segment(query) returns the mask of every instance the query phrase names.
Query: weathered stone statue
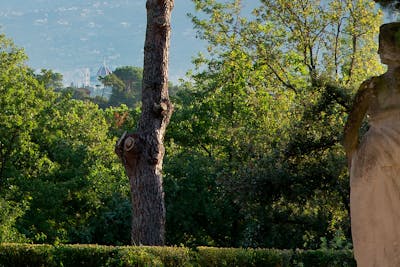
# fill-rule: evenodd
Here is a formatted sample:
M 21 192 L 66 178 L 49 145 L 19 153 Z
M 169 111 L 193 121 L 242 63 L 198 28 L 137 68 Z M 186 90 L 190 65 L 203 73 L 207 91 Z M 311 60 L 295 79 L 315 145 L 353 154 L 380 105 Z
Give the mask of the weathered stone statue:
M 379 54 L 382 62 L 388 66 L 387 72 L 379 77 L 374 77 L 364 82 L 357 93 L 352 110 L 349 115 L 344 134 L 344 144 L 350 170 L 350 183 L 351 189 L 350 200 L 352 233 L 355 257 L 359 267 L 400 267 L 400 261 L 400 23 L 389 23 L 381 26 L 379 40 Z M 359 129 L 366 114 L 368 118 L 369 128 L 359 144 Z

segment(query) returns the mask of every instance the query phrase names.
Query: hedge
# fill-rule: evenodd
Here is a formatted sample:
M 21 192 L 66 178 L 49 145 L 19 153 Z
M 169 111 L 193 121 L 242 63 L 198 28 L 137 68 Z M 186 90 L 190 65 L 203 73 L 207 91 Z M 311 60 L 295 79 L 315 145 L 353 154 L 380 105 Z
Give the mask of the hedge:
M 287 267 L 291 266 L 308 267 L 356 266 L 351 250 L 294 250 L 256 249 L 200 247 L 193 249 L 182 247 L 148 247 L 144 246 L 138 247 L 130 246 L 120 247 L 93 245 L 56 245 L 10 244 L 0 244 L 0 267 L 66 267 L 73 267 L 82 266 L 89 267 L 116 266 L 120 267 L 141 266 L 216 266 L 238 266 Z

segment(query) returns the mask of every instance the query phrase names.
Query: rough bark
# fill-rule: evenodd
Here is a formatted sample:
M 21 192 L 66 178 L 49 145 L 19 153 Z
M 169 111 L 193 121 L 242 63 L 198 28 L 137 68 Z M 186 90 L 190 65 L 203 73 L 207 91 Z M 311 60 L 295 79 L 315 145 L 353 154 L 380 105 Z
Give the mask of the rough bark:
M 147 0 L 146 6 L 147 10 L 147 22 L 146 37 L 144 49 L 144 63 L 142 93 L 142 111 L 138 126 L 137 133 L 124 134 L 117 143 L 116 152 L 122 160 L 130 181 L 132 204 L 132 243 L 136 245 L 164 245 L 165 225 L 165 208 L 162 175 L 162 168 L 164 153 L 163 138 L 173 110 L 168 93 L 168 62 L 170 31 L 170 19 L 174 0 Z

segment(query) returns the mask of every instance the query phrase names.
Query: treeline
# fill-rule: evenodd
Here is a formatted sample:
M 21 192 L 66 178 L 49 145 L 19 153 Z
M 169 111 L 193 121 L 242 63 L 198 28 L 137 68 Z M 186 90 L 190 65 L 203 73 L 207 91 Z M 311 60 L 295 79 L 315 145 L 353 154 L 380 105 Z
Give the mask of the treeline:
M 201 17 L 191 16 L 199 37 L 208 42 L 208 54 L 198 56 L 194 61 L 195 70 L 188 75 L 188 80 L 174 87 L 173 99 L 175 110 L 165 138 L 164 182 L 167 213 L 167 243 L 172 245 L 295 248 L 347 248 L 351 246 L 349 215 L 349 187 L 345 157 L 340 143 L 342 131 L 353 93 L 362 80 L 383 71 L 376 57 L 377 46 L 375 39 L 382 16 L 368 0 L 284 1 L 261 1 L 259 8 L 245 18 L 241 14 L 241 0 L 228 2 L 193 0 Z M 124 130 L 133 131 L 141 106 L 132 104 L 140 94 L 141 75 L 139 68 L 125 67 L 102 79 L 103 83 L 112 87 L 115 101 L 104 106 L 91 99 L 77 100 L 70 91 L 54 91 L 50 75 L 34 75 L 24 63 L 25 54 L 1 35 L 0 57 L 0 242 L 130 244 L 130 209 L 129 184 L 122 167 L 113 151 L 116 140 Z M 124 70 L 131 71 L 133 79 L 128 82 L 122 78 Z
M 47 88 L 51 87 L 56 89 L 56 91 L 67 91 L 71 92 L 74 99 L 83 100 L 88 100 L 97 104 L 100 108 L 104 109 L 111 107 L 119 106 L 123 104 L 129 108 L 134 109 L 141 105 L 141 92 L 143 69 L 144 68 L 132 66 L 122 66 L 116 68 L 112 73 L 104 77 L 100 76 L 98 78 L 102 85 L 97 84 L 100 88 L 95 88 L 103 93 L 100 95 L 92 96 L 88 87 L 63 87 L 62 82 L 62 75 L 49 70 L 43 70 L 35 76 L 41 81 L 44 81 Z M 169 82 L 169 90 L 171 95 L 174 95 L 179 88 L 179 86 Z M 111 89 L 111 93 L 109 97 L 104 96 L 105 89 Z

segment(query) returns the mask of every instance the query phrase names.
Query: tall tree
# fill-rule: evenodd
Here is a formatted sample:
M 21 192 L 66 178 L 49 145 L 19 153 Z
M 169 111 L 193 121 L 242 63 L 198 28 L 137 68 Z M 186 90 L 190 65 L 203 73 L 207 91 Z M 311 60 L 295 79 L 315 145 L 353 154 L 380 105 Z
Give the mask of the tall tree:
M 138 245 L 163 245 L 165 240 L 165 209 L 162 176 L 162 166 L 164 155 L 164 139 L 165 131 L 170 119 L 173 109 L 169 99 L 168 88 L 168 63 L 170 32 L 170 18 L 174 0 L 147 0 L 146 6 L 147 10 L 147 25 L 144 52 L 144 64 L 142 88 L 142 111 L 136 133 L 124 134 L 117 143 L 116 152 L 122 160 L 130 181 L 132 204 L 132 243 Z
M 36 150 L 37 145 L 32 140 L 32 133 L 37 126 L 37 119 L 40 113 L 47 105 L 47 100 L 52 98 L 53 94 L 48 91 L 34 78 L 31 70 L 26 66 L 25 61 L 27 58 L 23 50 L 15 46 L 12 40 L 8 39 L 4 34 L 0 34 L 0 242 L 15 242 L 26 241 L 25 237 L 18 230 L 15 226 L 16 220 L 22 216 L 28 207 L 28 200 L 20 191 L 15 182 L 32 176 L 36 171 L 41 159 Z M 17 195 L 21 196 L 18 201 L 14 201 Z
M 34 75 L 37 80 L 44 85 L 46 89 L 59 89 L 63 88 L 63 75 L 59 73 L 55 72 L 51 71 L 53 70 L 41 69 L 40 73 L 35 75 Z
M 182 119 L 171 126 L 173 151 L 179 151 L 180 146 L 185 146 L 182 152 L 191 149 L 191 160 L 185 164 L 186 157 L 180 157 L 180 170 L 168 165 L 166 184 L 172 190 L 167 199 L 169 216 L 179 226 L 178 231 L 185 232 L 184 236 L 201 243 L 212 241 L 219 245 L 288 248 L 317 248 L 321 243 L 320 238 L 324 237 L 328 240 L 345 240 L 340 246 L 345 246 L 348 239 L 347 207 L 348 185 L 343 155 L 339 142 L 351 89 L 368 76 L 378 74 L 381 68 L 376 60 L 376 46 L 374 41 L 380 22 L 380 16 L 370 0 L 303 0 L 287 1 L 281 0 L 261 1 L 261 6 L 253 11 L 253 16 L 242 17 L 240 7 L 248 1 L 193 0 L 197 9 L 203 13 L 201 17 L 192 17 L 199 36 L 208 42 L 209 56 L 198 57 L 195 62 L 204 64 L 192 78 L 194 89 L 186 92 L 188 101 L 177 103 L 175 119 Z M 215 203 L 213 212 L 207 209 L 206 218 L 194 217 L 193 208 L 204 213 L 205 208 L 193 201 L 192 209 L 184 210 L 169 203 L 178 199 L 180 206 L 187 205 L 181 197 L 184 186 L 191 182 L 192 188 L 197 186 L 194 180 L 196 167 L 200 174 L 206 167 L 211 173 L 202 179 L 208 187 L 210 194 L 197 190 L 208 203 Z M 172 212 L 187 214 L 186 218 L 196 218 L 197 228 L 184 225 L 173 217 Z M 224 214 L 224 227 L 218 232 L 213 232 L 220 224 L 213 217 L 213 213 Z M 205 240 L 199 237 L 198 228 L 210 237 Z M 168 231 L 168 235 L 174 238 L 183 238 Z M 209 165 L 202 162 L 205 157 L 209 157 Z M 231 211 L 225 207 L 233 207 Z
M 103 85 L 112 87 L 112 93 L 109 99 L 108 104 L 111 106 L 117 106 L 123 104 L 133 108 L 137 106 L 140 102 L 141 98 L 141 87 L 142 82 L 143 68 L 136 67 L 130 66 L 118 67 L 113 73 L 101 78 Z
M 124 67 L 119 67 L 112 73 L 115 75 L 122 81 L 124 82 L 125 86 L 124 91 L 128 92 L 132 90 L 140 89 L 140 84 L 142 80 L 143 70 L 142 68 L 131 66 L 122 66 Z

